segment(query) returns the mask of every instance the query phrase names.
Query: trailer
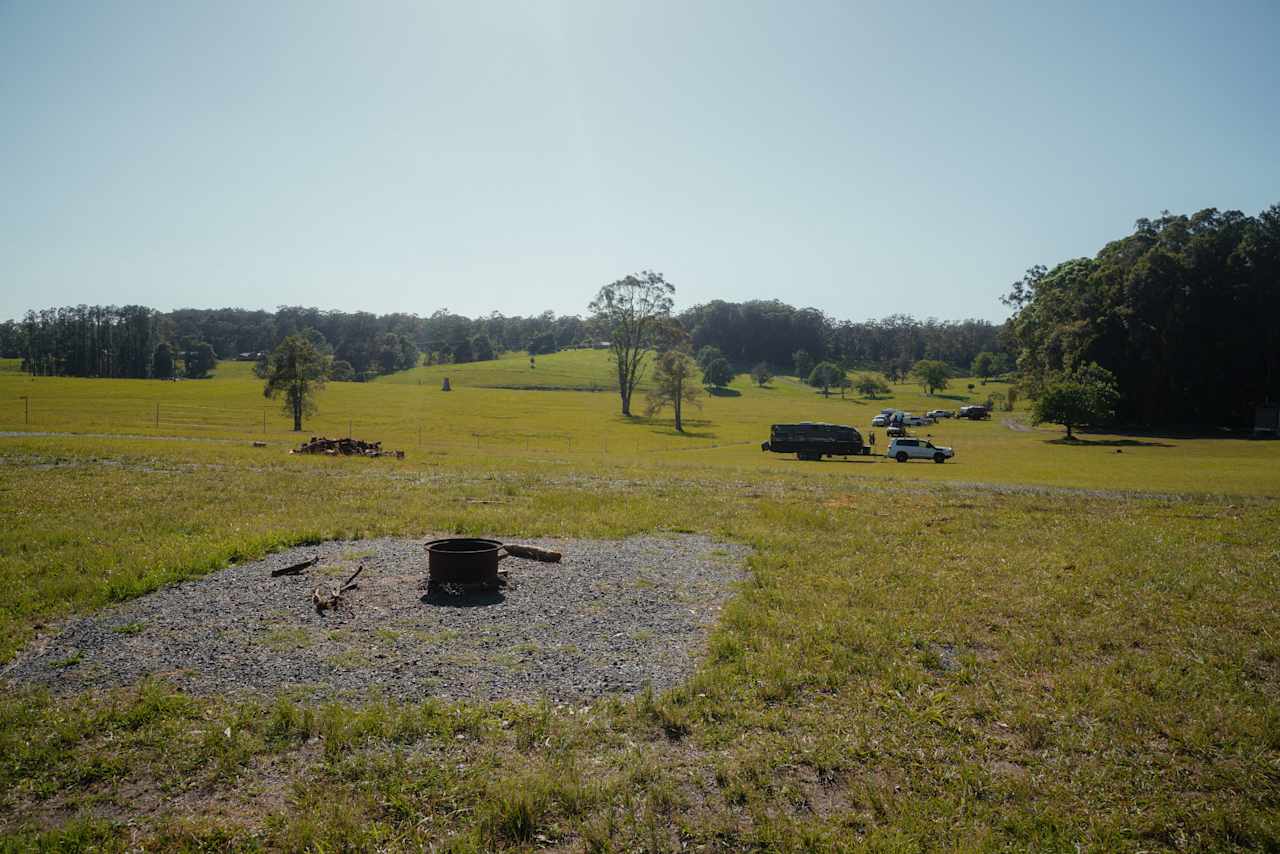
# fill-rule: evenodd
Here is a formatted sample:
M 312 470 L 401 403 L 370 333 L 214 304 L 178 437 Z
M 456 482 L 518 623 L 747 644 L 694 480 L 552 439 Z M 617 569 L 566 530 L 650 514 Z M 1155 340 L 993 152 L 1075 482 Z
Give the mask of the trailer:
M 872 448 L 863 441 L 860 432 L 851 426 L 816 422 L 804 422 L 793 424 L 776 424 L 771 426 L 770 439 L 761 445 L 763 451 L 778 453 L 795 453 L 799 460 L 818 461 L 825 457 L 869 456 Z

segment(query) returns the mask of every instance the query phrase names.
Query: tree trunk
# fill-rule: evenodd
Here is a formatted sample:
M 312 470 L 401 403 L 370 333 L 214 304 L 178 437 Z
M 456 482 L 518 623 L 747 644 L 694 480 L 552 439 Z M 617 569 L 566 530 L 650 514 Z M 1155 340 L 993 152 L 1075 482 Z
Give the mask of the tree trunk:
M 620 393 L 622 406 L 621 412 L 624 417 L 631 417 L 630 408 L 630 396 L 624 389 L 620 389 Z
M 1070 424 L 1066 424 L 1066 439 L 1069 440 L 1073 440 L 1072 426 Z
M 293 430 L 300 433 L 302 429 L 302 401 L 300 396 L 295 398 L 292 402 L 293 417 L 294 425 Z
M 675 428 L 677 432 L 683 433 L 681 405 L 682 407 L 682 385 L 678 385 L 674 401 L 674 410 Z

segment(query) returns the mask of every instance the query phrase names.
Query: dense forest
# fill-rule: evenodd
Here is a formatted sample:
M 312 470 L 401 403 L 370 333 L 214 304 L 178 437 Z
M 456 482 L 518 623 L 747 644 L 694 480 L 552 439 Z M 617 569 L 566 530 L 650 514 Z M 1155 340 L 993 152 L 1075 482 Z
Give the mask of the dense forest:
M 883 319 L 862 322 L 838 321 L 813 308 L 797 309 L 775 300 L 732 303 L 718 300 L 688 309 L 679 318 L 692 337 L 695 350 L 714 345 L 741 371 L 761 362 L 789 371 L 795 352 L 804 350 L 815 362 L 830 361 L 852 368 L 880 369 L 905 374 L 918 359 L 937 359 L 960 371 L 968 371 L 975 357 L 982 352 L 1000 352 L 1000 326 L 984 320 L 940 321 L 933 319 L 921 321 L 906 315 L 893 315 Z
M 715 347 L 739 373 L 764 363 L 778 373 L 792 373 L 800 351 L 810 364 L 826 360 L 849 369 L 875 369 L 902 376 L 918 360 L 937 360 L 967 372 L 979 354 L 1000 373 L 1015 363 L 1021 387 L 1032 399 L 1053 379 L 1097 367 L 1113 376 L 1118 397 L 1115 418 L 1125 424 L 1247 424 L 1259 403 L 1280 400 L 1280 207 L 1275 205 L 1256 216 L 1207 209 L 1190 216 L 1168 214 L 1138 221 L 1132 234 L 1106 245 L 1097 255 L 1030 270 L 1003 299 L 1015 312 L 1002 326 L 981 320 L 942 321 L 898 315 L 861 322 L 834 319 L 814 308 L 797 308 L 778 301 L 708 302 L 676 315 L 696 350 Z M 582 317 L 557 315 L 464 317 L 441 310 L 429 316 L 337 312 L 284 306 L 273 312 L 241 309 L 184 309 L 163 313 L 141 306 L 75 306 L 28 312 L 22 320 L 0 323 L 0 356 L 22 358 L 25 368 L 36 374 L 115 377 L 204 376 L 216 358 L 259 359 L 289 334 L 304 333 L 332 360 L 334 379 L 360 379 L 428 363 L 485 360 L 509 350 L 539 354 L 597 343 L 609 334 Z
M 589 340 L 585 323 L 577 316 L 557 317 L 549 312 L 533 317 L 506 317 L 497 313 L 475 320 L 440 310 L 426 318 L 408 314 L 351 313 L 290 306 L 271 311 L 237 309 L 181 309 L 166 313 L 139 306 L 78 306 L 29 311 L 22 320 L 0 323 L 0 356 L 23 359 L 24 369 L 40 375 L 100 376 L 139 378 L 169 375 L 156 371 L 158 350 L 184 362 L 207 345 L 219 359 L 259 359 L 290 334 L 303 333 L 334 361 L 335 379 L 360 379 L 413 367 L 422 362 L 461 362 L 490 359 L 504 350 L 529 350 L 535 353 L 551 352 Z
M 23 357 L 26 370 L 45 375 L 140 377 L 169 375 L 157 372 L 156 351 L 162 347 L 182 364 L 207 344 L 219 358 L 257 359 L 289 334 L 304 333 L 335 361 L 336 378 L 357 379 L 412 367 L 420 362 L 465 362 L 490 359 L 505 351 L 527 351 L 536 355 L 591 344 L 609 335 L 578 316 L 557 316 L 550 312 L 530 317 L 492 315 L 473 319 L 440 310 L 432 315 L 351 313 L 285 306 L 273 312 L 238 309 L 184 309 L 163 313 L 139 306 L 74 306 L 28 312 L 22 320 L 0 324 L 0 353 L 9 358 Z M 980 351 L 999 351 L 1000 327 L 987 321 L 939 322 L 898 315 L 867 322 L 836 321 L 816 309 L 793 307 L 777 301 L 713 302 L 688 309 L 677 317 L 697 347 L 717 346 L 740 372 L 762 361 L 790 373 L 796 351 L 805 351 L 814 361 L 830 360 L 851 367 L 878 368 L 905 373 L 917 359 L 939 359 L 965 371 Z
M 1037 266 L 1015 285 L 1004 301 L 1016 310 L 1009 323 L 1009 338 L 1024 388 L 1033 396 L 1050 377 L 1094 364 L 1114 374 L 1119 395 L 1116 416 L 1123 423 L 1139 425 L 1198 424 L 1202 425 L 1249 424 L 1259 403 L 1280 400 L 1280 208 L 1277 204 L 1253 218 L 1236 211 L 1203 210 L 1191 216 L 1166 214 L 1155 220 L 1139 219 L 1132 235 L 1108 244 L 1094 257 L 1066 261 L 1049 270 Z

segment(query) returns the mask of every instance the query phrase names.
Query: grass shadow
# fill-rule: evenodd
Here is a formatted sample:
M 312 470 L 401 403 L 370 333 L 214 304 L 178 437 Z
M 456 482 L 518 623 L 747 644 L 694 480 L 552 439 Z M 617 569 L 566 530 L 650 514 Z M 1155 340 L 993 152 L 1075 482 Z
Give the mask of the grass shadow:
M 702 431 L 694 430 L 689 429 L 688 422 L 686 422 L 686 429 L 682 432 L 677 432 L 673 426 L 665 428 L 656 428 L 650 432 L 657 435 L 689 439 L 713 439 L 718 438 L 718 434 L 713 431 L 706 430 Z
M 1064 436 L 1059 438 L 1043 440 L 1048 444 L 1089 447 L 1087 446 L 1102 447 L 1157 447 L 1170 448 L 1175 446 L 1167 443 L 1134 439 L 1097 440 L 1083 439 L 1076 437 L 1069 439 Z
M 708 395 L 718 397 L 740 397 L 742 393 L 740 390 L 730 388 L 718 387 L 707 387 L 706 391 Z
M 947 394 L 934 394 L 931 398 L 958 401 L 967 401 L 971 399 L 973 395 Z
M 797 463 L 821 463 L 826 464 L 830 463 L 847 464 L 872 464 L 883 462 L 885 458 L 881 455 L 874 454 L 869 456 L 863 456 L 847 458 L 828 458 L 821 460 L 812 460 L 814 461 L 793 459 L 791 462 Z

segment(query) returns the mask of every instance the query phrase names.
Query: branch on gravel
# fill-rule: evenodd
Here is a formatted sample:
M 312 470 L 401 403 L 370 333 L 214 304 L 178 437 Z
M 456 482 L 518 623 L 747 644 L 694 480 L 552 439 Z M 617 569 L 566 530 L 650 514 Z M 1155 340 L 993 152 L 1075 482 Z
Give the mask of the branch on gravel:
M 278 577 L 288 575 L 296 575 L 316 564 L 320 560 L 318 555 L 305 561 L 289 566 L 274 570 L 270 573 L 271 577 Z
M 337 609 L 344 601 L 342 597 L 345 592 L 358 587 L 356 580 L 363 570 L 362 563 L 353 574 L 340 587 L 332 587 L 327 590 L 321 587 L 314 588 L 312 592 L 312 600 L 317 612 L 323 614 L 325 610 Z

